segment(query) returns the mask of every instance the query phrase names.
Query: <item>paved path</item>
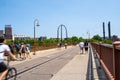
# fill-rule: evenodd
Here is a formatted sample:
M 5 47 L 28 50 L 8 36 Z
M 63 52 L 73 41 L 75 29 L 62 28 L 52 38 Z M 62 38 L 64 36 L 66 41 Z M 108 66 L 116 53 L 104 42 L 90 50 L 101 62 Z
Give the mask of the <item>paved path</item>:
M 89 48 L 88 53 L 80 54 L 79 54 L 76 56 L 67 64 L 56 74 L 49 80 L 107 80 L 106 76 L 102 68 L 101 69 L 97 69 L 101 66 L 99 64 L 99 66 L 97 65 L 99 62 L 96 63 L 96 59 L 93 59 L 96 57 L 92 56 L 92 65 L 91 62 L 87 59 L 89 59 L 92 53 L 93 56 L 93 50 L 92 52 Z M 89 70 L 91 70 L 93 71 L 89 74 L 88 75 Z M 87 64 L 89 63 L 94 67 L 92 67 L 89 65 Z M 90 78 L 87 77 L 89 76 Z M 93 76 L 92 78 L 90 77 Z
M 79 54 L 72 59 L 74 60 L 71 60 L 68 64 L 64 65 L 66 66 L 62 68 L 58 73 L 53 76 L 51 80 L 86 80 L 87 70 L 88 58 L 88 54 L 86 53 L 84 54 Z
M 78 55 L 77 55 L 67 64 L 59 71 L 58 72 L 57 74 L 53 75 L 53 77 L 49 80 L 86 80 L 87 70 L 88 62 L 88 58 L 89 54 L 88 53 L 80 54 L 80 52 L 78 52 Z M 37 50 L 36 55 L 33 55 L 32 51 L 31 54 L 30 52 L 32 59 L 27 59 L 23 61 L 17 61 L 11 62 L 11 65 L 14 65 L 19 64 L 23 62 L 32 60 L 36 58 L 41 57 L 48 56 L 55 53 L 55 52 L 59 52 L 60 51 L 65 50 L 63 46 L 62 48 L 57 48 L 45 50 L 38 51 Z M 73 47 L 71 46 L 67 47 L 69 48 Z M 38 54 L 39 53 L 41 54 Z
M 87 80 L 87 75 L 88 65 L 89 51 L 88 53 L 80 54 L 80 52 L 78 52 L 78 55 L 77 55 L 67 64 L 59 71 L 55 74 L 53 76 L 50 80 Z M 32 59 L 27 59 L 23 61 L 19 61 L 11 62 L 12 65 L 18 64 L 23 62 L 32 60 L 36 58 L 41 57 L 48 56 L 55 53 L 55 52 L 59 52 L 60 51 L 65 50 L 64 47 L 60 49 L 57 48 L 45 50 L 38 51 L 37 50 L 36 55 L 32 55 L 34 54 L 32 52 L 31 55 Z M 95 75 L 98 73 L 93 73 L 95 74 L 94 78 L 95 77 L 94 79 L 96 80 L 100 80 L 98 78 L 100 77 L 96 77 L 99 75 Z M 73 47 L 71 46 L 67 47 L 69 48 Z M 97 71 L 97 66 L 96 69 Z M 95 67 L 95 64 L 94 65 Z

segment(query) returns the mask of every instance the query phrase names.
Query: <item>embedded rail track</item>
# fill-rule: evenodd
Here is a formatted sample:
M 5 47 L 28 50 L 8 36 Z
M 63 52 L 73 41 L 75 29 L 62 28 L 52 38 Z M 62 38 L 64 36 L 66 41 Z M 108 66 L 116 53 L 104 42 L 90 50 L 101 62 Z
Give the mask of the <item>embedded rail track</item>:
M 52 54 L 51 57 L 48 58 L 45 57 L 45 58 L 41 58 L 39 60 L 41 60 L 43 62 L 37 63 L 22 70 L 20 70 L 18 71 L 17 76 L 21 75 L 22 74 L 29 71 L 32 70 L 40 66 L 44 65 L 43 65 L 56 60 L 55 59 L 62 59 L 64 57 L 64 60 L 67 59 L 71 60 L 75 55 L 78 54 L 78 51 L 77 50 L 79 50 L 79 48 L 78 47 L 73 47 L 74 48 L 67 49 L 63 51 L 60 51 L 60 52 Z M 71 57 L 64 57 L 66 54 L 67 56 L 71 56 Z M 51 74 L 51 77 L 53 74 Z M 78 49 L 76 50 L 76 48 Z M 44 60 L 43 59 L 44 59 Z M 43 60 L 43 61 L 42 60 Z

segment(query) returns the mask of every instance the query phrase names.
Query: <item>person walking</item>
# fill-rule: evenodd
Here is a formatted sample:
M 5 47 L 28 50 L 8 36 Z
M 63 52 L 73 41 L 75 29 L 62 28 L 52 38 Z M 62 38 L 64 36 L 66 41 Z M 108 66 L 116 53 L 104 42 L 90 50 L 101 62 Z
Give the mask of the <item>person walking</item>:
M 57 47 L 60 48 L 60 43 L 59 44 L 58 42 Z
M 82 53 L 83 55 L 84 51 L 84 42 L 80 42 L 79 45 L 80 49 L 80 53 Z
M 21 44 L 20 46 L 19 41 L 16 45 L 15 43 L 16 53 L 16 58 L 20 57 L 21 59 L 21 53 L 19 52 L 20 50 L 20 48 Z
M 62 43 L 60 41 L 59 45 L 61 49 L 62 46 Z
M 14 59 L 12 60 L 16 60 L 16 59 L 13 54 L 12 54 L 8 45 L 6 45 L 6 39 L 2 37 L 0 37 L 0 71 L 1 75 L 0 76 L 0 80 L 2 80 L 5 75 L 7 74 L 8 70 L 7 66 L 4 62 L 4 58 L 5 52 L 9 57 L 10 55 L 10 58 Z
M 10 49 L 12 54 L 14 54 L 14 46 L 15 48 L 14 41 L 12 39 L 11 42 L 9 45 Z
M 85 52 L 89 51 L 88 50 L 88 42 L 86 40 L 84 44 Z
M 23 59 L 26 59 L 26 46 L 22 41 L 19 52 L 21 53 Z
M 67 49 L 67 43 L 65 43 L 65 49 Z
M 30 52 L 30 44 L 27 43 L 26 46 L 26 57 L 30 59 L 31 59 Z

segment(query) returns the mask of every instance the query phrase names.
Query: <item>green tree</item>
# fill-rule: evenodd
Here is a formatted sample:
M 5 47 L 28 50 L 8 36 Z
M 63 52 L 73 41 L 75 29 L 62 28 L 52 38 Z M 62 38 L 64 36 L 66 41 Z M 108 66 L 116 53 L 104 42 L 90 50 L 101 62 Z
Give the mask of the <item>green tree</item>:
M 104 39 L 106 40 L 102 40 L 102 43 L 108 44 L 112 44 L 112 41 L 110 40 Z
M 78 37 L 74 36 L 71 38 L 72 43 L 76 43 L 75 44 L 79 42 L 79 41 Z
M 79 42 L 81 42 L 85 40 L 81 37 L 79 37 Z
M 92 39 L 96 41 L 102 41 L 102 38 L 97 34 L 98 35 L 94 35 Z

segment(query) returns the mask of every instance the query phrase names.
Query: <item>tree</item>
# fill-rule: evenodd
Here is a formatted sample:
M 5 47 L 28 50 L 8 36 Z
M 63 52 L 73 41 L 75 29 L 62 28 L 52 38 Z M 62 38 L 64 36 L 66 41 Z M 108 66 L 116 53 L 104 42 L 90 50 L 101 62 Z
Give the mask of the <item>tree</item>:
M 98 35 L 94 35 L 92 39 L 98 41 L 102 41 L 102 38 L 97 34 Z
M 79 40 L 78 37 L 74 36 L 71 38 L 72 43 L 74 44 L 78 43 Z
M 81 42 L 85 40 L 81 37 L 79 37 L 79 42 Z
M 102 40 L 102 43 L 108 44 L 112 44 L 112 41 L 108 39 L 104 39 L 106 40 Z

